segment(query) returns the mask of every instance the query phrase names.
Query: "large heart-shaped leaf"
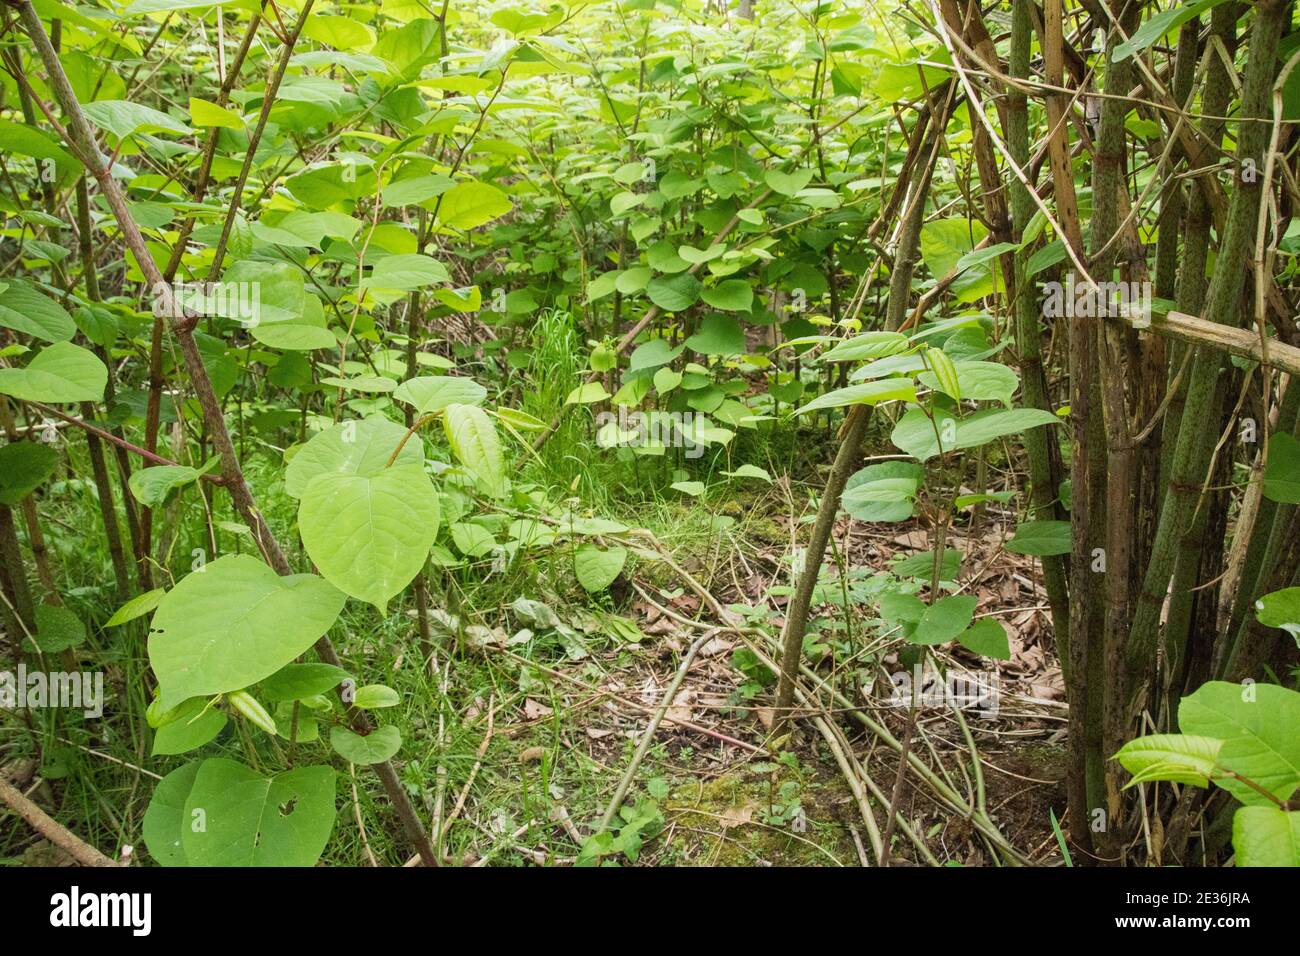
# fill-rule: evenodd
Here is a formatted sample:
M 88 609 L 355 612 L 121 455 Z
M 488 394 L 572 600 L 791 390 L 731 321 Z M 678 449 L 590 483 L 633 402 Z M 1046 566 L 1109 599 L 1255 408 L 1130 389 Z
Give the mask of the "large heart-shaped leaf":
M 48 403 L 95 402 L 102 400 L 108 377 L 107 369 L 93 353 L 69 342 L 58 342 L 42 350 L 23 368 L 0 368 L 0 392 L 23 400 Z
M 440 513 L 438 496 L 422 465 L 400 463 L 370 476 L 323 473 L 312 480 L 303 493 L 298 514 L 299 531 L 308 554 L 325 579 L 347 594 L 375 605 L 382 615 L 389 600 L 409 584 L 422 567 L 437 534 Z
M 1212 680 L 1181 701 L 1178 713 L 1180 729 L 1187 733 L 1220 739 L 1224 742 L 1218 757 L 1221 766 L 1249 779 L 1281 800 L 1287 800 L 1300 786 L 1300 693 L 1272 684 L 1241 684 Z M 1247 805 L 1265 803 L 1267 799 L 1253 787 L 1237 779 L 1220 777 L 1214 781 Z
M 39 292 L 29 284 L 20 280 L 9 279 L 5 288 L 0 293 L 0 327 L 8 328 L 51 343 L 66 341 L 72 338 L 77 331 L 74 319 L 60 304 Z
M 211 758 L 200 764 L 182 811 L 181 844 L 189 866 L 314 866 L 324 849 L 335 822 L 335 771 L 329 766 L 306 766 L 268 778 L 228 758 Z
M 300 574 L 281 577 L 261 561 L 247 555 L 226 555 L 187 576 L 161 600 L 152 620 L 147 654 L 159 683 L 160 705 L 165 711 L 192 697 L 242 689 L 267 677 L 298 657 L 332 626 L 346 600 L 343 593 L 317 575 Z
M 383 470 L 408 433 L 406 428 L 381 416 L 376 416 L 362 420 L 342 422 L 316 435 L 297 451 L 290 461 L 285 474 L 285 490 L 291 497 L 300 498 L 311 480 L 320 474 L 373 475 Z M 417 437 L 406 441 L 393 464 L 423 464 L 423 450 Z
M 479 405 L 486 399 L 487 391 L 482 385 L 470 378 L 450 376 L 423 376 L 404 381 L 393 393 L 394 398 L 412 405 L 419 416 L 442 410 L 450 404 Z

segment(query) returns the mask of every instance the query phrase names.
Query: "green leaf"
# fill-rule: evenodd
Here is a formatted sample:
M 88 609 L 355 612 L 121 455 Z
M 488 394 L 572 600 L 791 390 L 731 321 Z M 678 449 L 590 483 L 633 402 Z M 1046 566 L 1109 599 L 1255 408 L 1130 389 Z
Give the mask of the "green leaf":
M 475 475 L 492 497 L 498 497 L 505 492 L 505 470 L 498 433 L 490 417 L 481 408 L 460 404 L 452 404 L 446 407 L 444 414 L 444 428 L 452 451 L 465 468 Z
M 1282 589 L 1263 596 L 1255 603 L 1257 620 L 1266 626 L 1280 628 L 1287 631 L 1300 642 L 1300 587 Z
M 236 112 L 209 101 L 191 96 L 189 100 L 189 107 L 192 125 L 197 128 L 226 128 L 240 130 L 244 129 L 245 125 L 241 116 Z
M 590 404 L 608 399 L 611 396 L 600 381 L 585 383 L 573 389 L 565 399 L 565 405 L 582 404 Z
M 959 396 L 964 399 L 982 401 L 998 401 L 1009 407 L 1012 397 L 1019 385 L 1019 380 L 1014 370 L 1000 363 L 974 360 L 965 360 L 953 362 Z M 952 395 L 946 388 L 942 388 L 934 373 L 927 370 L 918 374 L 918 380 L 929 388 L 936 389 Z M 931 350 L 930 356 L 941 354 Z
M 422 288 L 426 286 L 450 281 L 450 275 L 445 266 L 429 256 L 419 253 L 391 255 L 379 260 L 368 277 L 360 283 L 363 288 L 376 288 L 399 290 L 410 290 Z
M 704 493 L 705 489 L 704 483 L 699 481 L 677 481 L 669 485 L 672 489 L 694 497 L 698 497 Z
M 1008 637 L 1004 626 L 994 618 L 986 617 L 977 621 L 963 633 L 958 636 L 959 643 L 980 656 L 1003 660 L 1011 660 L 1011 654 Z
M 375 729 L 365 736 L 361 736 L 344 727 L 333 727 L 330 736 L 330 744 L 335 751 L 348 762 L 359 765 L 366 765 L 380 763 L 389 759 L 401 748 L 401 733 L 396 725 L 385 725 Z
M 627 549 L 620 547 L 604 549 L 589 543 L 580 546 L 574 554 L 576 576 L 582 587 L 591 594 L 606 590 L 622 571 L 628 556 Z
M 848 478 L 840 505 L 855 519 L 868 522 L 892 522 L 906 520 L 913 515 L 915 494 L 923 478 L 922 469 L 916 463 L 901 461 L 887 461 L 866 466 Z M 882 490 L 870 487 L 880 482 L 889 482 Z M 908 489 L 912 490 L 910 494 L 901 494 Z
M 940 439 L 944 439 L 942 451 L 951 451 L 980 446 L 992 440 L 1046 424 L 1059 424 L 1060 419 L 1050 412 L 1038 409 L 992 409 L 978 411 L 961 419 L 955 419 L 946 413 L 939 413 L 933 423 L 920 408 L 912 408 L 902 416 L 891 434 L 891 440 L 899 449 L 923 462 L 940 453 Z
M 390 599 L 403 590 L 423 567 L 438 530 L 440 514 L 439 498 L 422 465 L 401 463 L 369 476 L 330 474 L 317 475 L 307 486 L 301 499 L 297 521 L 305 549 L 324 579 L 347 594 L 374 605 L 382 616 Z
M 103 626 L 108 627 L 118 626 L 140 617 L 154 610 L 158 605 L 166 593 L 166 589 L 160 587 L 133 597 L 120 607 Z
M 191 822 L 184 815 L 185 804 L 202 762 L 197 760 L 185 764 L 164 776 L 156 786 L 142 821 L 142 834 L 146 847 L 156 862 L 165 867 L 182 867 L 188 865 L 181 842 L 182 828 Z
M 962 394 L 957 372 L 953 360 L 940 349 L 930 348 L 924 352 L 924 357 L 930 366 L 930 370 L 938 389 L 956 401 L 960 401 Z
M 413 406 L 417 415 L 425 415 L 445 409 L 449 404 L 481 405 L 487 396 L 487 390 L 471 378 L 456 376 L 424 376 L 410 379 L 400 384 L 394 392 L 393 397 Z
M 58 466 L 59 458 L 58 452 L 48 444 L 31 441 L 14 441 L 0 448 L 0 505 L 19 506 L 23 500 L 50 477 Z
M 699 300 L 702 285 L 696 277 L 688 273 L 682 273 L 677 275 L 656 277 L 647 284 L 646 291 L 651 301 L 661 309 L 667 312 L 676 312 L 684 310 L 695 304 Z
M 821 357 L 823 361 L 854 361 L 880 358 L 906 351 L 912 346 L 907 337 L 897 332 L 876 331 L 866 333 L 841 341 Z
M 201 473 L 192 467 L 178 465 L 156 465 L 133 471 L 127 483 L 134 497 L 147 507 L 156 508 L 162 505 L 170 492 L 198 480 Z
M 360 709 L 379 709 L 397 706 L 400 702 L 400 697 L 396 691 L 387 686 L 379 684 L 372 684 L 357 688 L 352 705 Z
M 799 415 L 826 408 L 839 407 L 855 404 L 874 405 L 884 402 L 895 401 L 916 401 L 915 387 L 911 382 L 897 378 L 891 378 L 865 382 L 827 392 L 797 410 L 794 414 Z
M 407 435 L 406 428 L 381 416 L 375 416 L 366 419 L 341 422 L 314 436 L 294 454 L 285 473 L 285 490 L 291 497 L 300 498 L 311 480 L 318 475 L 328 473 L 344 475 L 373 476 L 383 470 L 396 450 L 401 447 L 394 464 L 424 464 L 423 450 L 418 437 L 402 442 Z
M 164 113 L 146 106 L 122 100 L 100 100 L 83 105 L 83 111 L 88 119 L 98 127 L 124 139 L 138 132 L 168 132 L 189 136 L 193 131 L 186 125 Z
M 752 308 L 753 290 L 749 282 L 739 279 L 724 280 L 714 287 L 706 287 L 702 289 L 701 296 L 708 305 L 721 310 L 736 312 L 748 312 Z
M 78 646 L 86 640 L 86 627 L 77 615 L 65 607 L 57 605 L 37 604 L 34 610 L 36 627 L 35 644 L 43 653 L 50 654 L 59 653 Z
M 927 607 L 911 633 L 906 637 L 912 643 L 930 645 L 944 643 L 955 638 L 969 627 L 978 599 L 969 595 L 952 595 L 941 598 Z
M 1205 787 L 1216 769 L 1222 742 L 1214 737 L 1183 734 L 1158 734 L 1138 738 L 1126 744 L 1114 757 L 1134 776 L 1126 786 L 1152 781 L 1169 781 Z
M 751 464 L 743 464 L 733 471 L 723 471 L 722 475 L 733 478 L 753 478 L 765 481 L 771 483 L 772 479 L 770 474 L 766 470 Z
M 1267 459 L 1263 477 L 1263 495 L 1272 501 L 1289 504 L 1300 504 L 1300 442 L 1292 434 L 1279 432 L 1271 436 L 1267 448 Z
M 29 283 L 11 278 L 0 294 L 0 326 L 52 343 L 65 342 L 73 338 L 77 330 L 76 324 L 73 318 L 62 305 L 38 291 Z
M 209 706 L 209 697 L 196 697 L 181 704 L 171 718 L 155 732 L 151 755 L 156 756 L 174 755 L 188 752 L 204 745 L 215 739 L 228 722 L 226 713 L 214 706 Z
M 163 597 L 153 618 L 148 645 L 149 660 L 159 683 L 160 706 L 168 710 L 191 697 L 243 689 L 271 675 L 304 652 L 333 625 L 345 601 L 345 595 L 319 577 L 305 573 L 281 577 L 260 561 L 247 555 L 225 555 L 189 575 Z
M 342 668 L 324 663 L 290 663 L 262 681 L 259 685 L 261 696 L 270 702 L 282 702 L 300 700 L 324 694 L 332 690 L 350 675 Z
M 1271 684 L 1238 684 L 1212 680 L 1181 701 L 1178 713 L 1179 726 L 1186 733 L 1216 738 L 1224 741 L 1219 756 L 1219 765 L 1251 780 L 1281 800 L 1288 800 L 1300 785 L 1300 719 L 1300 693 Z M 1255 789 L 1238 780 L 1219 777 L 1214 781 L 1246 805 L 1257 804 L 1265 799 Z
M 687 348 L 705 355 L 730 355 L 743 354 L 746 350 L 746 343 L 743 330 L 735 319 L 719 314 L 712 314 L 705 317 L 698 332 L 685 340 Z
M 1272 806 L 1248 806 L 1237 809 L 1233 821 L 1233 844 L 1235 852 L 1235 864 L 1239 867 L 1300 867 L 1300 812 L 1288 811 Z
M 97 402 L 102 400 L 108 377 L 107 369 L 93 353 L 69 342 L 59 342 L 43 349 L 23 368 L 0 368 L 0 392 L 23 400 L 48 403 Z
M 478 181 L 470 181 L 457 184 L 443 194 L 439 211 L 439 220 L 443 226 L 460 230 L 473 229 L 511 211 L 512 203 L 506 194 L 494 186 Z
M 813 177 L 813 171 L 809 169 L 798 170 L 788 173 L 773 169 L 766 171 L 764 178 L 767 185 L 775 192 L 785 196 L 793 196 L 806 187 Z
M 1005 546 L 1007 551 L 1025 555 L 1044 556 L 1068 554 L 1071 550 L 1071 526 L 1069 521 L 1059 520 L 1022 521 L 1016 528 L 1015 535 Z
M 1195 0 L 1195 2 L 1181 4 L 1170 9 L 1156 13 L 1140 25 L 1128 39 L 1116 45 L 1113 52 L 1113 63 L 1120 63 L 1137 53 L 1151 46 L 1161 38 L 1193 18 L 1199 17 L 1225 0 Z
M 268 866 L 309 867 L 315 865 L 327 843 L 335 821 L 335 771 L 329 766 L 306 766 L 267 777 L 227 758 L 211 758 L 201 763 L 184 806 L 180 839 L 189 865 L 225 867 Z

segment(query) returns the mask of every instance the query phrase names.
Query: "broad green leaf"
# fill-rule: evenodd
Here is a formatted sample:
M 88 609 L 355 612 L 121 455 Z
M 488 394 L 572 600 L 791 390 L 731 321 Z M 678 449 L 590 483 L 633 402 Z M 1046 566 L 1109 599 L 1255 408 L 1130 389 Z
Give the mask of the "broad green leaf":
M 188 865 L 181 843 L 182 827 L 191 823 L 184 815 L 185 804 L 202 761 L 194 760 L 168 773 L 156 786 L 142 821 L 142 835 L 147 849 L 156 862 L 165 867 L 182 867 Z
M 31 441 L 14 441 L 0 447 L 0 504 L 11 506 L 20 505 L 22 501 L 53 474 L 59 463 L 59 453 L 48 444 Z
M 209 706 L 209 697 L 196 697 L 181 704 L 169 721 L 156 730 L 151 752 L 153 756 L 175 755 L 188 752 L 202 746 L 215 739 L 228 722 L 228 717 L 224 711 L 214 706 Z
M 753 302 L 753 289 L 748 281 L 737 279 L 732 279 L 721 282 L 716 286 L 702 288 L 701 297 L 708 305 L 724 311 L 741 312 L 749 312 Z
M 600 381 L 585 383 L 573 389 L 565 399 L 565 405 L 582 404 L 590 404 L 608 399 L 611 396 Z
M 993 617 L 986 617 L 974 622 L 966 631 L 958 636 L 959 643 L 978 655 L 999 660 L 1009 660 L 1011 656 L 1008 637 L 1005 627 Z
M 131 474 L 128 484 L 133 496 L 146 507 L 156 508 L 162 505 L 171 491 L 197 481 L 201 473 L 192 467 L 177 465 L 157 465 L 138 469 Z
M 823 361 L 855 361 L 880 358 L 906 351 L 910 348 L 910 343 L 906 336 L 896 332 L 875 331 L 866 333 L 841 341 L 821 357 Z
M 166 589 L 160 587 L 133 597 L 120 607 L 103 626 L 108 627 L 118 626 L 140 617 L 154 610 L 158 605 L 166 593 Z
M 399 385 L 393 394 L 394 398 L 413 406 L 417 415 L 425 415 L 442 410 L 451 404 L 480 405 L 487 397 L 486 389 L 471 378 L 455 376 L 424 376 L 410 379 Z
M 83 112 L 92 123 L 122 139 L 129 137 L 138 132 L 167 132 L 188 136 L 193 132 L 188 126 L 166 114 L 144 105 L 122 100 L 100 100 L 83 105 Z
M 324 663 L 290 663 L 262 681 L 259 686 L 260 695 L 271 703 L 300 700 L 324 694 L 331 691 L 350 675 L 344 670 L 336 666 Z
M 1233 845 L 1235 852 L 1235 864 L 1239 867 L 1300 867 L 1300 811 L 1286 810 L 1273 806 L 1248 806 L 1237 809 L 1233 821 Z
M 200 765 L 183 809 L 181 839 L 185 857 L 191 866 L 245 867 L 252 866 L 313 867 L 322 853 L 335 823 L 335 771 L 329 766 L 305 766 L 267 777 L 227 758 L 209 758 Z
M 439 219 L 442 225 L 459 230 L 470 230 L 512 211 L 512 204 L 507 195 L 495 186 L 477 181 L 470 181 L 457 184 L 443 194 L 439 211 Z
M 42 349 L 24 368 L 0 368 L 0 392 L 23 400 L 48 403 L 97 402 L 102 400 L 108 377 L 107 369 L 93 353 L 69 342 L 59 342 Z
M 977 411 L 959 420 L 943 412 L 932 422 L 920 408 L 908 409 L 891 433 L 891 440 L 901 450 L 923 462 L 940 453 L 942 440 L 942 451 L 952 451 L 981 446 L 993 440 L 1046 424 L 1059 424 L 1060 419 L 1050 412 L 1038 409 L 996 409 Z
M 699 299 L 702 286 L 699 280 L 689 273 L 684 273 L 676 275 L 655 277 L 647 284 L 646 291 L 649 298 L 657 306 L 667 312 L 676 312 L 684 310 L 695 304 Z
M 669 486 L 673 489 L 694 497 L 698 497 L 704 493 L 705 489 L 704 483 L 699 481 L 678 481 L 673 483 Z
M 906 638 L 913 643 L 928 645 L 944 643 L 957 637 L 969 627 L 978 599 L 969 595 L 952 595 L 941 598 L 927 607 L 911 633 Z
M 397 457 L 393 464 L 424 464 L 423 448 L 417 435 L 402 443 L 408 433 L 406 428 L 381 416 L 374 416 L 366 419 L 341 422 L 316 435 L 297 450 L 289 462 L 285 475 L 285 490 L 291 497 L 300 498 L 310 481 L 318 475 L 327 473 L 367 476 L 375 475 L 385 468 L 396 451 Z
M 67 608 L 59 605 L 37 604 L 34 610 L 36 628 L 35 643 L 42 653 L 51 654 L 59 653 L 81 645 L 86 639 L 86 626 L 76 614 Z
M 505 471 L 499 437 L 492 419 L 481 409 L 470 405 L 450 404 L 444 411 L 444 428 L 452 451 L 465 468 L 475 475 L 492 497 L 499 497 L 505 490 Z
M 401 290 L 411 290 L 450 281 L 450 275 L 445 266 L 429 256 L 416 253 L 390 255 L 378 261 L 369 276 L 362 281 L 362 287 Z
M 1019 386 L 1019 380 L 1014 370 L 1000 363 L 974 360 L 962 360 L 953 362 L 960 397 L 968 400 L 987 401 L 998 401 L 1009 408 L 1012 397 Z M 918 380 L 928 387 L 952 394 L 947 388 L 940 388 L 937 377 L 930 371 L 923 371 L 918 374 Z M 941 354 L 932 350 L 931 357 Z
M 718 314 L 712 314 L 705 317 L 698 332 L 685 340 L 687 348 L 705 355 L 730 355 L 743 354 L 746 350 L 744 331 L 736 320 L 730 317 Z
M 846 483 L 840 506 L 855 519 L 868 522 L 891 522 L 907 520 L 913 514 L 915 493 L 923 479 L 922 469 L 916 463 L 903 461 L 886 461 L 866 466 L 851 476 Z M 880 482 L 891 482 L 903 481 L 905 485 L 887 484 L 890 493 L 882 497 L 870 488 Z M 912 489 L 910 495 L 899 495 L 905 487 Z
M 308 38 L 341 50 L 368 50 L 376 41 L 376 36 L 373 30 L 365 24 L 349 17 L 311 13 L 301 33 Z
M 582 587 L 591 594 L 606 590 L 622 571 L 628 556 L 627 549 L 620 547 L 612 547 L 606 550 L 590 543 L 579 546 L 574 555 L 576 577 Z
M 783 172 L 775 169 L 766 171 L 764 178 L 767 185 L 775 192 L 785 196 L 793 196 L 806 187 L 811 180 L 814 172 L 810 169 L 797 170 L 793 172 Z
M 722 474 L 728 477 L 737 478 L 753 478 L 765 481 L 769 483 L 773 480 L 770 475 L 766 470 L 751 464 L 743 464 L 733 471 L 723 471 Z
M 1266 498 L 1279 503 L 1300 504 L 1300 442 L 1292 434 L 1279 432 L 1271 436 L 1267 448 L 1267 460 L 1263 477 L 1263 493 Z
M 73 318 L 62 305 L 38 291 L 27 282 L 11 279 L 0 293 L 0 326 L 52 343 L 69 341 L 76 334 L 77 328 Z
M 1194 0 L 1154 14 L 1145 21 L 1125 40 L 1116 45 L 1113 52 L 1113 63 L 1121 63 L 1136 53 L 1146 49 L 1163 37 L 1193 18 L 1199 17 L 1225 0 Z
M 197 128 L 214 127 L 242 130 L 245 125 L 243 119 L 239 114 L 216 103 L 191 96 L 189 102 L 189 107 L 192 124 Z
M 437 534 L 440 514 L 439 498 L 422 465 L 400 463 L 369 476 L 334 474 L 318 474 L 305 488 L 298 511 L 298 525 L 304 548 L 323 577 L 346 594 L 374 605 L 383 616 L 389 600 L 404 589 L 423 566 Z
M 1023 522 L 1017 525 L 1014 537 L 1005 544 L 1006 550 L 1013 553 L 1038 556 L 1046 556 L 1068 554 L 1071 549 L 1071 526 L 1069 521 L 1059 520 L 1038 520 Z
M 299 574 L 282 577 L 256 558 L 245 555 L 225 555 L 183 578 L 161 601 L 153 617 L 148 645 L 150 663 L 159 682 L 159 705 L 168 710 L 189 698 L 243 689 L 273 674 L 308 649 L 332 626 L 346 600 L 344 594 L 316 575 Z
M 1183 734 L 1160 734 L 1141 737 L 1127 743 L 1114 757 L 1133 775 L 1127 786 L 1153 781 L 1169 781 L 1205 787 L 1216 769 L 1222 742 L 1212 737 Z
M 797 410 L 795 415 L 802 415 L 816 410 L 857 404 L 872 405 L 893 401 L 916 401 L 915 387 L 911 382 L 901 379 L 883 379 L 866 382 L 827 392 Z
M 334 751 L 350 763 L 361 765 L 380 763 L 391 758 L 401 747 L 401 732 L 396 725 L 385 725 L 375 729 L 365 736 L 361 736 L 344 727 L 334 727 L 330 735 L 330 743 Z
M 1244 776 L 1282 800 L 1288 800 L 1300 785 L 1300 732 L 1300 693 L 1271 684 L 1239 684 L 1211 680 L 1181 701 L 1178 713 L 1179 727 L 1186 733 L 1216 738 L 1224 741 L 1219 756 L 1220 767 Z M 1259 803 L 1265 799 L 1253 788 L 1238 780 L 1219 777 L 1214 781 L 1247 805 Z
M 397 706 L 400 702 L 400 697 L 396 691 L 387 686 L 379 684 L 372 684 L 357 688 L 353 702 L 354 706 L 360 709 L 379 709 Z
M 1300 586 L 1279 590 L 1263 596 L 1256 601 L 1255 607 L 1257 619 L 1266 626 L 1280 628 L 1286 630 L 1300 643 Z

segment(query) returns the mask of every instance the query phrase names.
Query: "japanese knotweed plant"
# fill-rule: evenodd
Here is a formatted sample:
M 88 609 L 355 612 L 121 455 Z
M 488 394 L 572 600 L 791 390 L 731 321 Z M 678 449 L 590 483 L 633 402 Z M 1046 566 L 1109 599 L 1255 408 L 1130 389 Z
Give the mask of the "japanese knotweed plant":
M 1128 742 L 1114 757 L 1133 775 L 1128 786 L 1161 781 L 1207 788 L 1210 783 L 1228 792 L 1239 804 L 1233 815 L 1232 836 L 1236 866 L 1300 866 L 1300 738 L 1295 731 L 1300 722 L 1300 693 L 1275 685 L 1210 681 L 1182 700 L 1177 712 L 1181 733 L 1148 735 Z

